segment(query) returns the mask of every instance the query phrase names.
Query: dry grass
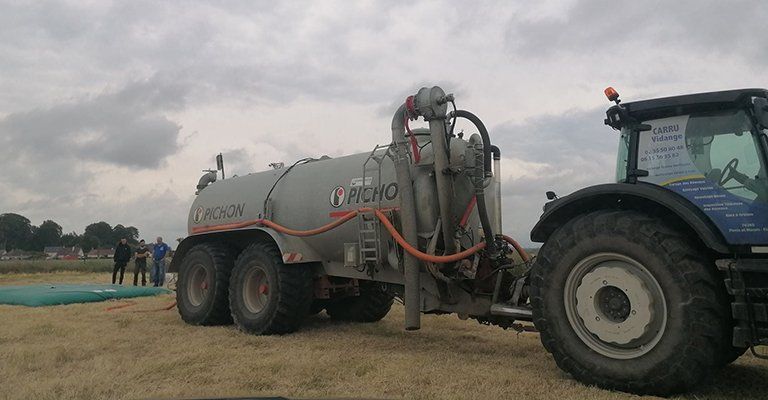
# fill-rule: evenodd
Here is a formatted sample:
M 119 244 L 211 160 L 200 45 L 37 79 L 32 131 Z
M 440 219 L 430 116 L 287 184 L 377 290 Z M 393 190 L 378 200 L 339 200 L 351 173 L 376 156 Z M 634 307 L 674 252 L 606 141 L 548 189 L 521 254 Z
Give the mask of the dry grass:
M 536 334 L 521 334 L 459 320 L 453 316 L 424 316 L 422 331 L 404 332 L 401 328 L 403 313 L 397 306 L 386 319 L 376 324 L 335 324 L 323 315 L 311 317 L 299 333 L 283 336 L 252 336 L 241 333 L 232 327 L 196 327 L 185 325 L 175 311 L 136 313 L 129 310 L 158 308 L 172 301 L 172 295 L 153 298 L 142 298 L 131 308 L 106 313 L 107 303 L 97 303 L 38 308 L 0 306 L 0 398 L 17 399 L 188 397 L 278 395 L 300 397 L 402 398 L 419 399 L 495 399 L 508 398 L 531 399 L 624 399 L 637 397 L 583 386 L 562 373 L 542 347 Z M 689 398 L 765 398 L 768 364 L 746 356 L 714 377 L 714 382 Z M 0 275 L 1 283 L 109 281 L 108 274 Z

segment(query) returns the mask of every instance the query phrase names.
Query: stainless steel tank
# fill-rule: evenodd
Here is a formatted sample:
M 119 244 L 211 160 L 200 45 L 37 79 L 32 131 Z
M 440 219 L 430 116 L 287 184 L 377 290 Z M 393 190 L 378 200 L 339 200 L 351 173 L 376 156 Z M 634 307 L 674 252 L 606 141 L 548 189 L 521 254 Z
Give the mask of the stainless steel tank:
M 227 227 L 229 231 L 234 224 L 242 224 L 236 229 L 253 229 L 258 227 L 247 223 L 264 217 L 286 227 L 299 230 L 312 229 L 329 223 L 351 211 L 364 207 L 381 208 L 395 208 L 399 206 L 398 189 L 392 160 L 386 155 L 387 146 L 373 152 L 361 153 L 342 157 L 312 160 L 289 169 L 285 167 L 214 182 L 200 192 L 189 211 L 188 222 L 189 235 L 195 235 L 200 228 Z M 434 176 L 432 147 L 428 136 L 417 130 L 418 143 L 422 146 L 420 163 L 411 167 L 415 196 L 419 237 L 425 240 L 433 236 L 439 214 Z M 305 254 L 300 261 L 342 262 L 343 258 L 344 244 L 358 242 L 358 228 L 353 220 L 335 229 L 318 235 L 299 238 L 315 255 Z M 473 195 L 473 189 L 466 171 L 473 166 L 471 144 L 465 140 L 454 137 L 450 142 L 450 162 L 455 184 L 455 198 L 453 214 L 458 223 Z M 477 242 L 480 238 L 479 222 L 476 211 L 472 211 L 470 221 L 471 241 Z M 491 199 L 494 193 L 490 187 L 485 190 Z M 295 243 L 297 238 L 285 238 Z

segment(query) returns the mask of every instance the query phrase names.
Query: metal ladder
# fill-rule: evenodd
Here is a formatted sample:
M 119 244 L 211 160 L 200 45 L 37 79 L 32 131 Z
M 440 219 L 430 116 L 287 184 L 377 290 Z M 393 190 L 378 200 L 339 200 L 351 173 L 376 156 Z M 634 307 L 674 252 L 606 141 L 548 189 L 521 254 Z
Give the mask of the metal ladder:
M 382 262 L 380 251 L 381 245 L 381 230 L 380 222 L 373 212 L 360 212 L 357 216 L 359 235 L 359 259 L 362 267 L 366 269 L 368 275 L 372 277 Z M 359 189 L 364 193 L 367 188 L 375 188 L 381 184 L 381 165 L 389 150 L 390 145 L 376 145 L 367 158 L 363 165 L 362 172 L 362 181 Z M 377 176 L 376 183 L 371 178 L 371 184 L 368 184 L 368 172 L 375 172 Z M 381 208 L 381 199 L 384 195 L 379 193 L 379 199 L 375 208 Z M 386 149 L 384 153 L 377 154 L 380 150 Z M 374 164 L 372 169 L 369 166 L 372 160 Z
M 380 248 L 381 238 L 378 219 L 373 212 L 366 212 L 357 214 L 359 233 L 359 242 L 360 262 L 367 267 L 371 275 L 375 268 L 380 262 Z

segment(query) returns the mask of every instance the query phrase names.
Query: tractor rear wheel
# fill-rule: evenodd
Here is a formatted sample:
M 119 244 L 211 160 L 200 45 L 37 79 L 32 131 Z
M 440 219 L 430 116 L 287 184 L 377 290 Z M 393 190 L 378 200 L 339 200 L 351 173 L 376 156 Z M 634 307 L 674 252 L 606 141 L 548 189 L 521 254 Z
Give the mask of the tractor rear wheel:
M 394 301 L 394 295 L 386 291 L 380 283 L 364 281 L 360 283 L 360 291 L 359 296 L 346 297 L 331 301 L 326 307 L 326 311 L 332 319 L 341 321 L 364 322 L 376 322 L 384 318 L 390 310 Z
M 245 249 L 238 257 L 230 280 L 229 303 L 233 318 L 237 326 L 244 332 L 255 334 L 283 334 L 296 331 L 309 312 L 312 301 L 312 270 L 304 265 L 285 265 L 277 248 L 270 243 L 258 242 Z
M 729 311 L 723 286 L 712 263 L 699 248 L 661 220 L 637 212 L 604 210 L 576 217 L 555 231 L 541 249 L 531 275 L 531 296 L 534 322 L 544 345 L 552 354 L 559 367 L 584 383 L 641 394 L 667 395 L 692 389 L 719 365 L 727 341 L 722 333 L 728 329 Z
M 186 253 L 179 268 L 179 275 L 176 292 L 178 311 L 184 321 L 193 325 L 222 325 L 232 323 L 228 299 L 228 291 L 230 272 L 233 266 L 233 258 L 228 249 L 223 245 L 211 243 L 203 243 L 195 246 Z

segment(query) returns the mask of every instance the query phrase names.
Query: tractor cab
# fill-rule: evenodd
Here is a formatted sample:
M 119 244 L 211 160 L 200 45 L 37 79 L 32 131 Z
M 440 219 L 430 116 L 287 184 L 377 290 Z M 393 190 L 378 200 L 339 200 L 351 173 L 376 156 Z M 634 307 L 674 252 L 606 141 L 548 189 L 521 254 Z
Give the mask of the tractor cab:
M 763 124 L 767 92 L 763 89 L 745 89 L 670 97 L 621 104 L 617 94 L 613 100 L 618 103 L 607 111 L 606 124 L 620 131 L 616 178 L 618 182 L 634 183 L 641 182 L 659 186 L 680 195 L 705 214 L 729 245 L 768 245 L 768 173 L 766 153 L 766 128 Z

